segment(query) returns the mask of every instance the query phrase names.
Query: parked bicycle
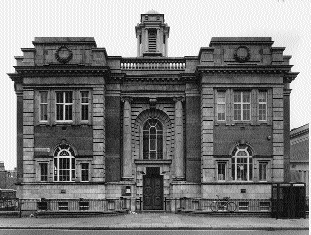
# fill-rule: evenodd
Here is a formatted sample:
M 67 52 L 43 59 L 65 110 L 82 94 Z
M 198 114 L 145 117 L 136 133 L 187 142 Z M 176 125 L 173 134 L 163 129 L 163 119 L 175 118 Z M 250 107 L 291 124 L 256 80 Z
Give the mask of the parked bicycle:
M 236 211 L 237 207 L 237 204 L 232 201 L 230 201 L 230 197 L 225 197 L 222 199 L 221 200 L 219 195 L 216 195 L 218 199 L 216 200 L 218 201 L 213 201 L 210 206 L 212 211 L 214 212 L 219 211 L 227 211 L 232 212 Z

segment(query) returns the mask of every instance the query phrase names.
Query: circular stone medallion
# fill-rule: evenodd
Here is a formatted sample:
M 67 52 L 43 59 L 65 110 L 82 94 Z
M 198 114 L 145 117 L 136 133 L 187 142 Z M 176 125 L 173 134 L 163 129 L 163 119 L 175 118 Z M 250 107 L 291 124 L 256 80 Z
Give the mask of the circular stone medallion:
M 245 46 L 241 46 L 237 48 L 234 55 L 235 60 L 239 62 L 245 62 L 249 60 L 250 56 L 249 49 Z
M 56 59 L 61 63 L 65 63 L 69 62 L 72 58 L 72 52 L 69 48 L 65 46 L 62 46 L 58 48 L 55 54 Z

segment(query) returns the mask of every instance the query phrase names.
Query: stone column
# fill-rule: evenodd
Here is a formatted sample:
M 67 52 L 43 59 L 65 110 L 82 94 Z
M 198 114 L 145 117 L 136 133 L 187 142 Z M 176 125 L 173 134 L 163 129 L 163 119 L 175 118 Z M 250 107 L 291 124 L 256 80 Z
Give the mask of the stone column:
M 140 57 L 140 39 L 141 37 L 140 33 L 137 37 L 137 57 Z
M 122 100 L 124 102 L 123 115 L 123 175 L 122 179 L 125 180 L 129 180 L 133 178 L 132 175 L 132 160 L 131 153 L 132 155 L 131 144 L 131 105 L 130 103 L 132 99 L 128 97 L 123 97 Z
M 183 97 L 179 97 L 174 99 L 175 103 L 175 154 L 175 174 L 176 180 L 184 180 L 185 176 L 184 172 L 184 155 L 183 126 L 183 110 L 182 105 Z
M 165 34 L 165 55 L 163 56 L 168 57 L 168 36 L 169 35 Z
M 148 35 L 148 30 L 146 29 L 144 29 L 145 34 L 144 43 L 145 41 L 144 46 L 143 52 L 148 52 L 149 50 Z
M 160 37 L 161 33 L 160 35 L 160 30 L 158 27 L 157 32 L 156 41 L 157 39 L 156 44 L 156 51 L 158 52 L 162 52 L 161 49 L 161 44 Z

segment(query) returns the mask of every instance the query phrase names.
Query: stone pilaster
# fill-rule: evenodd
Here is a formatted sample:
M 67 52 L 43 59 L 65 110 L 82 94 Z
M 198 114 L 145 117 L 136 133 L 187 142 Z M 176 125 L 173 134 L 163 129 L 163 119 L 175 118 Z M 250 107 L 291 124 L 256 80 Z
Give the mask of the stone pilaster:
M 32 89 L 25 89 L 24 87 L 23 96 L 23 182 L 33 182 L 35 181 L 34 156 L 34 90 Z
M 215 173 L 214 174 L 215 168 L 213 157 L 213 139 L 214 117 L 214 106 L 213 108 L 214 100 L 214 93 L 213 88 L 207 87 L 209 86 L 202 85 L 201 96 L 201 142 L 202 172 L 202 178 L 201 176 L 202 183 L 209 182 L 213 182 Z
M 23 91 L 21 90 L 17 90 L 16 88 L 17 104 L 17 183 L 21 183 L 23 180 L 23 111 L 22 113 L 23 107 Z
M 128 97 L 123 97 L 122 100 L 124 102 L 123 113 L 123 174 L 122 179 L 125 180 L 129 180 L 133 178 L 132 173 L 132 158 L 131 137 L 131 106 L 130 101 L 131 103 L 132 99 Z
M 183 109 L 182 105 L 183 97 L 179 97 L 174 99 L 175 103 L 175 174 L 176 180 L 183 180 L 185 179 L 184 158 L 184 146 L 183 125 Z
M 284 93 L 284 119 L 284 181 L 286 182 L 290 182 L 291 178 L 290 173 L 290 97 L 291 89 L 289 89 L 289 83 L 287 84 L 285 84 Z
M 105 101 L 105 94 L 104 87 L 94 87 L 93 90 L 93 121 L 92 119 L 93 125 L 93 155 L 92 170 L 93 168 L 92 177 L 92 182 L 101 182 L 105 181 L 105 105 L 104 107 Z
M 272 93 L 272 105 L 273 127 L 273 150 L 272 173 L 272 181 L 275 182 L 283 182 L 284 180 L 284 127 L 283 104 L 283 87 L 281 86 L 279 87 L 274 87 Z

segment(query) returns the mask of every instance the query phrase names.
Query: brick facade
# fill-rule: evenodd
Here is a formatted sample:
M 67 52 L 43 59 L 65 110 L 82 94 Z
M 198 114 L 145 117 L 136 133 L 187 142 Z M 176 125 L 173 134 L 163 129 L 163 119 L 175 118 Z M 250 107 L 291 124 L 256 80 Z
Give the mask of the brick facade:
M 105 48 L 98 48 L 93 38 L 34 38 L 34 48 L 23 48 L 24 55 L 17 58 L 16 72 L 9 75 L 14 82 L 17 96 L 18 138 L 17 153 L 18 195 L 22 198 L 115 198 L 123 196 L 144 198 L 145 192 L 144 183 L 152 167 L 159 170 L 159 178 L 163 179 L 163 198 L 195 197 L 214 198 L 217 193 L 235 198 L 271 198 L 271 183 L 288 181 L 288 149 L 287 144 L 289 136 L 289 84 L 299 74 L 291 72 L 288 56 L 283 56 L 284 48 L 272 48 L 273 41 L 269 37 L 231 38 L 212 38 L 209 47 L 201 47 L 198 56 L 167 57 L 167 40 L 170 28 L 164 22 L 164 15 L 153 12 L 141 16 L 141 23 L 136 28 L 138 57 L 127 58 L 107 55 Z

